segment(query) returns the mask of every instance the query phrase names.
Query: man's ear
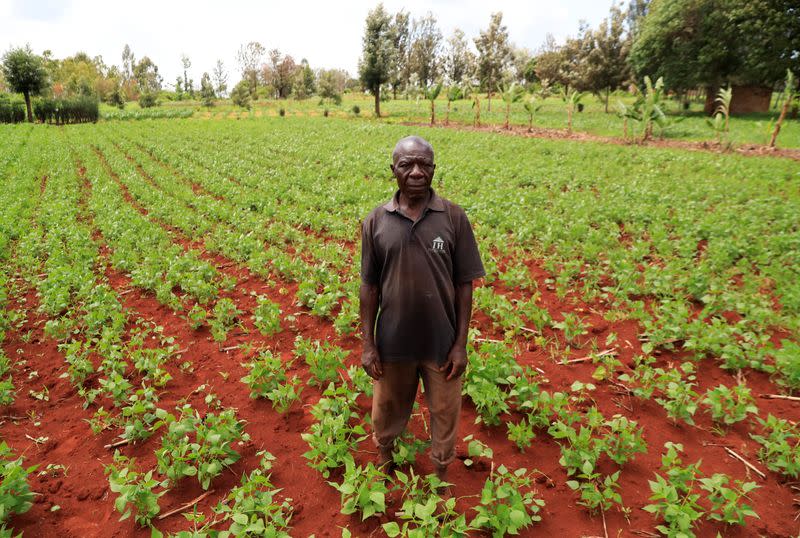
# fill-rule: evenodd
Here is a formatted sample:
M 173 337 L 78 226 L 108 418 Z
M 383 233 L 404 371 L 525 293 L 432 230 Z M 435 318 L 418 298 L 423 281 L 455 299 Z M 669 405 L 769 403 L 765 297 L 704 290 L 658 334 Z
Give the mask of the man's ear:
M 390 164 L 390 169 L 391 169 L 393 174 L 395 173 L 395 169 L 393 164 Z

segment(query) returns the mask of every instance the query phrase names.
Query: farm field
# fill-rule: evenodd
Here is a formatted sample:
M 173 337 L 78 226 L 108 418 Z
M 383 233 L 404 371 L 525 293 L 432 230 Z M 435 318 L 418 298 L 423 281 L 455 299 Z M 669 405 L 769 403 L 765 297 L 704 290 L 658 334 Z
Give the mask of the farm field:
M 703 537 L 799 535 L 800 411 L 795 395 L 800 387 L 800 167 L 792 160 L 560 140 L 549 140 L 321 117 L 262 117 L 236 119 L 123 121 L 71 126 L 0 126 L 0 403 L 0 451 L 5 469 L 0 501 L 10 495 L 33 505 L 7 517 L 6 526 L 29 536 L 150 536 L 149 523 L 166 535 L 202 536 L 204 524 L 242 536 L 271 524 L 275 536 L 377 536 L 403 529 L 480 526 L 472 535 L 518 529 L 521 536 L 678 536 L 677 528 Z M 359 367 L 358 310 L 359 220 L 394 193 L 388 158 L 396 140 L 412 131 L 429 139 L 437 152 L 436 191 L 464 206 L 475 228 L 488 276 L 477 287 L 457 460 L 450 470 L 457 502 L 437 508 L 426 503 L 424 476 L 432 470 L 424 450 L 428 419 L 418 412 L 396 457 L 404 474 L 387 481 L 368 464 L 376 454 L 368 437 L 369 380 Z M 26 473 L 32 496 L 20 484 Z
M 252 111 L 230 105 L 229 101 L 219 101 L 216 107 L 208 108 L 192 101 L 164 102 L 160 107 L 141 110 L 136 103 L 130 103 L 123 112 L 103 104 L 103 117 L 107 119 L 148 117 L 243 118 L 277 117 L 282 108 L 287 116 L 321 116 L 328 110 L 329 115 L 337 117 L 353 117 L 353 107 L 358 106 L 362 117 L 373 118 L 374 101 L 370 96 L 347 94 L 339 105 L 313 98 L 302 100 L 261 100 L 254 102 Z M 635 99 L 624 91 L 610 97 L 608 114 L 604 110 L 604 105 L 594 96 L 588 95 L 583 99 L 584 111 L 574 115 L 572 131 L 596 136 L 623 138 L 623 121 L 616 114 L 617 101 L 631 106 Z M 708 127 L 701 103 L 693 101 L 689 111 L 680 111 L 678 101 L 669 101 L 664 104 L 671 125 L 663 131 L 655 130 L 655 138 L 670 141 L 707 142 L 712 146 L 716 145 L 715 133 Z M 751 114 L 731 117 L 730 139 L 734 146 L 767 145 L 771 129 L 770 120 L 775 120 L 779 112 L 773 110 L 765 114 Z M 409 122 L 426 123 L 430 122 L 430 102 L 422 98 L 398 98 L 381 103 L 382 121 L 397 123 Z M 540 100 L 541 109 L 534 115 L 533 128 L 551 131 L 567 131 L 567 114 L 564 102 L 557 96 Z M 446 99 L 441 97 L 435 103 L 436 124 L 442 125 L 446 120 L 455 125 L 473 126 L 475 117 L 475 110 L 471 99 L 461 99 L 451 103 L 449 115 Z M 505 105 L 500 95 L 494 95 L 490 111 L 485 94 L 481 94 L 480 125 L 502 127 L 505 120 Z M 783 125 L 777 145 L 782 148 L 800 148 L 800 122 L 789 120 Z M 521 102 L 511 104 L 509 119 L 511 126 L 520 129 L 527 129 L 530 119 Z

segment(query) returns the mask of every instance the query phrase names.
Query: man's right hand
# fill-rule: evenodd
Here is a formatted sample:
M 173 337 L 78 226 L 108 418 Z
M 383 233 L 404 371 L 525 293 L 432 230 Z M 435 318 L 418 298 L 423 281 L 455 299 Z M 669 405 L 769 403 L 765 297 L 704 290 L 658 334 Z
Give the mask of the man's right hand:
M 369 348 L 365 347 L 362 353 L 362 366 L 368 375 L 375 380 L 379 379 L 383 373 L 381 362 L 377 349 L 373 347 Z

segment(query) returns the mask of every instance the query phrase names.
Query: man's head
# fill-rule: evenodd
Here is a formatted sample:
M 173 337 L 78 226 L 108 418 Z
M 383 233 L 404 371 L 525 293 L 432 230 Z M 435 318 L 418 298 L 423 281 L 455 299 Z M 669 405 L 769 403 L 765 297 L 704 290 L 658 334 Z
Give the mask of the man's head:
M 392 154 L 392 163 L 391 168 L 397 181 L 400 192 L 409 199 L 417 199 L 426 197 L 432 181 L 435 169 L 433 149 L 429 142 L 418 136 L 409 136 L 398 141 Z

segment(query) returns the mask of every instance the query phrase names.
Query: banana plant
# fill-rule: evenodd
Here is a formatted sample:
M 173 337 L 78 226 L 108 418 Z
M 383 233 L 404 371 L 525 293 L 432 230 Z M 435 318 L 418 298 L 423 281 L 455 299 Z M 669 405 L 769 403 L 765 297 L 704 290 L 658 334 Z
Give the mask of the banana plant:
M 464 93 L 464 91 L 460 85 L 456 84 L 448 88 L 447 97 L 447 107 L 446 112 L 445 125 L 449 125 L 449 116 L 452 102 L 462 98 Z
M 480 127 L 480 114 L 481 110 L 480 97 L 478 91 L 472 91 L 472 106 L 475 111 L 474 120 L 473 122 L 475 127 Z
M 729 132 L 729 112 L 732 95 L 732 88 L 730 86 L 726 89 L 722 87 L 718 92 L 715 100 L 718 104 L 713 115 L 713 119 L 707 117 L 706 123 L 716 134 L 718 143 L 721 144 L 723 135 L 727 136 Z
M 795 90 L 795 78 L 793 72 L 787 68 L 787 74 L 783 98 L 783 106 L 779 117 L 774 127 L 770 140 L 769 147 L 775 147 L 776 141 L 782 125 L 791 103 L 798 93 Z
M 532 126 L 534 117 L 537 112 L 541 109 L 543 105 L 539 103 L 539 99 L 533 94 L 530 94 L 527 98 L 523 104 L 525 110 L 528 115 L 529 123 L 528 128 L 528 132 L 532 132 Z
M 430 124 L 432 127 L 435 123 L 435 102 L 441 92 L 443 86 L 441 82 L 434 84 L 425 88 L 424 93 L 425 99 L 430 100 L 431 112 L 431 117 Z
M 568 115 L 568 133 L 572 133 L 572 119 L 575 110 L 584 96 L 585 94 L 574 89 L 567 89 L 561 91 L 562 100 L 566 103 Z
M 520 101 L 524 94 L 524 90 L 516 82 L 512 82 L 510 85 L 502 84 L 501 87 L 501 95 L 505 105 L 505 117 L 504 128 L 508 130 L 510 128 L 509 123 L 510 109 L 512 104 Z

